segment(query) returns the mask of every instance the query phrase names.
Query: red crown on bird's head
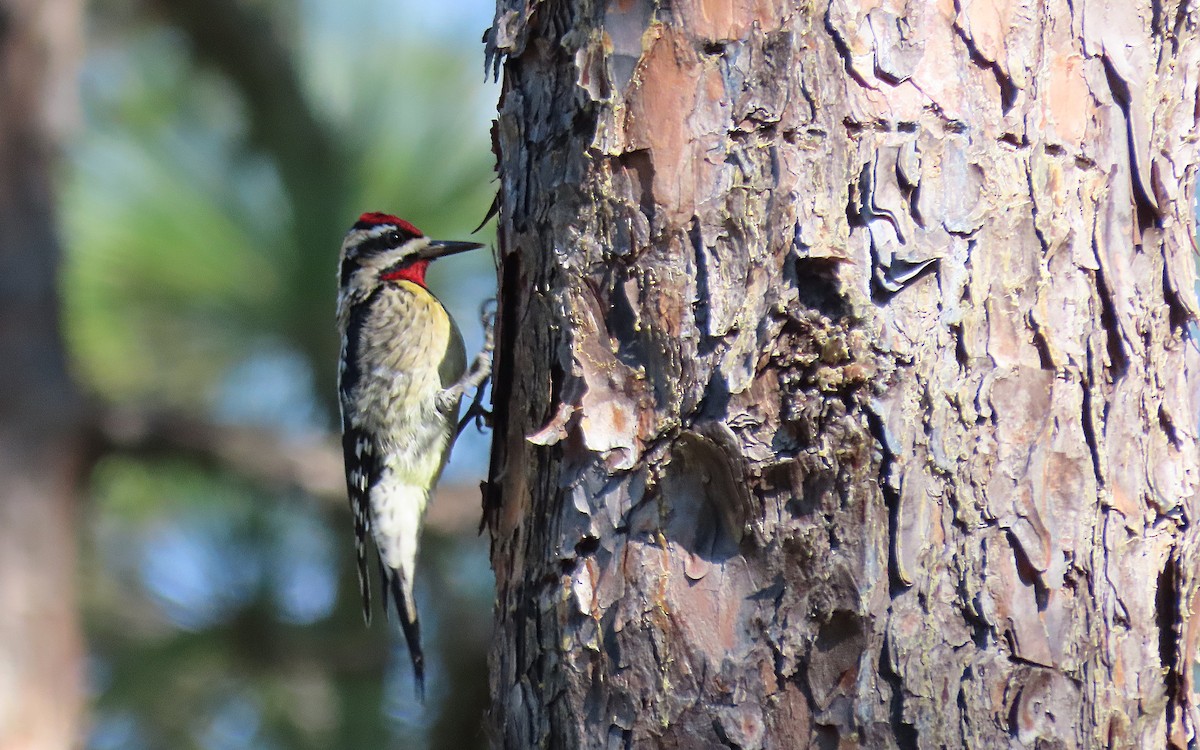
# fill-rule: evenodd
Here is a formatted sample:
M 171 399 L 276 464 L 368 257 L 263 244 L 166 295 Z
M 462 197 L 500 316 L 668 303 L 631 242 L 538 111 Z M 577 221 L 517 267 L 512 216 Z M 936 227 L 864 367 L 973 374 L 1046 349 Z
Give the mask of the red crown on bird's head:
M 353 227 L 355 229 L 368 229 L 383 225 L 395 225 L 397 229 L 414 237 L 420 237 L 424 235 L 420 230 L 410 223 L 393 215 L 381 212 L 367 212 L 360 215 Z

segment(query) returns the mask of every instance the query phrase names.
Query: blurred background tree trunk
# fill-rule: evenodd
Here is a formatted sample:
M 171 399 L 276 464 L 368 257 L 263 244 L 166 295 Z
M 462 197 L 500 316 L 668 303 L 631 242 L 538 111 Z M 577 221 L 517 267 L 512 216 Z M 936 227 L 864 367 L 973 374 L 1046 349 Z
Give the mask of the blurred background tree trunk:
M 81 52 L 82 4 L 76 0 L 3 0 L 0 4 L 0 480 L 0 748 L 26 750 L 71 748 L 80 744 L 83 664 L 76 582 L 77 539 L 77 480 L 82 461 L 83 408 L 67 371 L 59 324 L 58 272 L 60 257 L 53 182 L 61 136 L 77 115 L 76 66 Z
M 502 189 L 500 342 L 496 378 L 496 430 L 486 511 L 498 588 L 489 721 L 499 747 L 1036 747 L 1185 748 L 1197 729 L 1193 666 L 1200 637 L 1196 517 L 1198 363 L 1193 245 L 1199 11 L 1186 3 L 778 2 L 500 2 L 488 46 L 504 75 L 496 138 Z

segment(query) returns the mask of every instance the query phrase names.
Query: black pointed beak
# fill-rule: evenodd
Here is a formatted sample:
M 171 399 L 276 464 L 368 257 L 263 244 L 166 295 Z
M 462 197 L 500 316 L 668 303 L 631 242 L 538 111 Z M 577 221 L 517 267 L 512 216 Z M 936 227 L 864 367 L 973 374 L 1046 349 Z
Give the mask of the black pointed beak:
M 418 257 L 424 259 L 434 259 L 467 251 L 483 247 L 481 243 L 456 241 L 441 241 L 433 240 L 417 253 Z

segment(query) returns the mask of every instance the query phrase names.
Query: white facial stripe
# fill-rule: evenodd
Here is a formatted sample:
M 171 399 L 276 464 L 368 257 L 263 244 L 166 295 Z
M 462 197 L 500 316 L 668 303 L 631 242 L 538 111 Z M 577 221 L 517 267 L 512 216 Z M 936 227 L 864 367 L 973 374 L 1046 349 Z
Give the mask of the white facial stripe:
M 364 232 L 364 238 L 376 238 L 382 236 L 387 233 L 392 231 L 396 231 L 398 227 L 391 224 L 381 224 L 365 230 L 359 230 Z
M 385 224 L 363 229 L 356 229 L 349 232 L 343 242 L 345 247 L 355 247 L 366 241 L 380 237 L 389 232 L 398 229 L 393 225 Z

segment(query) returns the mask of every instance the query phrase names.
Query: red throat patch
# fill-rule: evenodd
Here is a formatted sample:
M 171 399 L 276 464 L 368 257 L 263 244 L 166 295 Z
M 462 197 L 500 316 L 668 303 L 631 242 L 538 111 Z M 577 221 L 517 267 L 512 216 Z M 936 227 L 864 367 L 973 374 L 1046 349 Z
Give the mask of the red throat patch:
M 424 288 L 426 286 L 425 276 L 430 263 L 430 259 L 417 259 L 385 272 L 379 277 L 383 281 L 399 281 L 403 280 L 412 282 Z

